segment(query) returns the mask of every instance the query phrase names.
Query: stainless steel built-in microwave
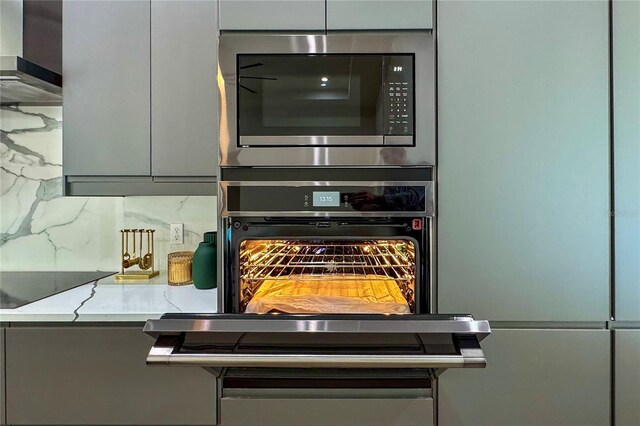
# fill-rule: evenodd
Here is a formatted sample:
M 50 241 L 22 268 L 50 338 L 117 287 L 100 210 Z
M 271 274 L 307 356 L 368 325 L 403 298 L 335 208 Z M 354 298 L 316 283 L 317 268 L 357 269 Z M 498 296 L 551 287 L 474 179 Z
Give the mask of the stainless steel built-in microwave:
M 433 165 L 435 155 L 435 96 L 433 35 L 429 32 L 418 33 L 341 34 L 329 35 L 275 35 L 223 34 L 220 39 L 218 83 L 221 103 L 220 120 L 220 166 L 390 166 Z

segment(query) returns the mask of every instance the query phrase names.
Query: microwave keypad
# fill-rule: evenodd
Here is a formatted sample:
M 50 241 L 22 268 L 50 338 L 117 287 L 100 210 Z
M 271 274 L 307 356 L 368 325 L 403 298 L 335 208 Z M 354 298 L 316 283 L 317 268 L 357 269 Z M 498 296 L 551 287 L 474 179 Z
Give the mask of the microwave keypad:
M 385 135 L 401 136 L 399 135 L 409 136 L 413 135 L 413 123 L 412 119 L 413 105 L 413 90 L 409 82 L 400 80 L 387 82 L 385 92 L 386 103 L 385 114 Z

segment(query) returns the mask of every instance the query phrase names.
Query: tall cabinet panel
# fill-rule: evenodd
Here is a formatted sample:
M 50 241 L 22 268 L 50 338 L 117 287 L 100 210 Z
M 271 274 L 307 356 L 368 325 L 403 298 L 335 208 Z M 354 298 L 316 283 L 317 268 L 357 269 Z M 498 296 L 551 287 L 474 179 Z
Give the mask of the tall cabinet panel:
M 640 320 L 640 76 L 640 1 L 620 1 L 616 0 L 613 4 L 613 62 L 614 84 L 614 132 L 615 190 L 616 304 L 616 320 Z
M 544 2 L 538 1 L 448 1 L 439 3 L 438 29 L 439 43 L 439 137 L 438 290 L 440 311 L 467 312 L 492 320 L 521 321 L 606 321 L 609 313 L 608 140 L 608 78 L 607 3 L 603 1 Z
M 610 424 L 609 371 L 609 330 L 493 330 L 491 335 L 481 343 L 488 363 L 485 369 L 459 371 L 449 370 L 439 378 L 439 426 L 526 426 L 557 425 L 604 426 Z
M 63 1 L 64 30 L 63 35 L 63 73 L 64 77 L 63 94 L 63 133 L 63 166 L 65 175 L 84 176 L 145 176 L 150 174 L 150 1 Z
M 433 28 L 432 19 L 432 10 L 433 6 L 431 0 L 398 0 L 394 1 L 382 0 L 327 0 L 327 30 L 365 30 L 388 29 L 429 29 Z
M 220 30 L 266 30 L 270 31 L 291 30 L 325 31 L 325 0 L 219 0 L 220 20 Z
M 640 330 L 615 330 L 615 426 L 627 426 L 640 425 Z
M 6 373 L 5 360 L 5 347 L 4 343 L 5 339 L 5 328 L 0 326 L 0 425 L 6 425 L 5 411 L 6 391 L 6 384 L 5 380 L 6 378 L 5 371 Z
M 217 2 L 210 0 L 175 1 L 151 0 L 151 115 L 152 175 L 157 176 L 214 176 L 217 168 L 218 115 L 216 78 L 217 74 Z

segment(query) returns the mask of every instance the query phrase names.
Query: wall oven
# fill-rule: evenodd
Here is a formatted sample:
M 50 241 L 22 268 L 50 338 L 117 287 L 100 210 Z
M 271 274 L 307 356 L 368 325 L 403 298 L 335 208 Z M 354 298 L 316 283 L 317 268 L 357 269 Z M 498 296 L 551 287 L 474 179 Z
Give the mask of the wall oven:
M 404 166 L 433 164 L 435 157 L 435 111 L 434 46 L 432 33 L 410 33 L 306 35 L 272 35 L 224 34 L 220 37 L 220 49 L 218 82 L 221 98 L 220 157 L 222 166 L 297 166 L 301 165 Z
M 346 425 L 437 424 L 437 377 L 448 368 L 484 368 L 486 361 L 479 342 L 490 334 L 489 323 L 466 314 L 437 314 L 435 299 L 435 202 L 434 57 L 432 33 L 396 34 L 275 35 L 223 34 L 220 38 L 220 159 L 218 202 L 218 314 L 172 314 L 146 323 L 145 331 L 157 339 L 146 360 L 149 365 L 198 366 L 219 376 L 218 421 L 223 424 L 318 425 Z
M 433 255 L 434 187 L 432 168 L 372 170 L 318 169 L 236 168 L 223 170 L 219 190 L 221 284 L 218 291 L 220 313 L 207 315 L 173 314 L 146 323 L 145 331 L 157 339 L 146 361 L 151 365 L 200 366 L 220 376 L 221 416 L 230 415 L 230 409 L 223 408 L 243 401 L 243 414 L 256 401 L 277 405 L 283 393 L 299 404 L 325 404 L 329 395 L 349 395 L 359 401 L 372 401 L 360 387 L 370 387 L 389 400 L 407 400 L 424 403 L 420 424 L 433 424 L 434 380 L 448 368 L 484 368 L 486 361 L 479 342 L 490 333 L 489 323 L 464 314 L 434 315 Z M 309 180 L 280 180 L 288 176 L 317 176 Z M 326 422 L 308 424 L 344 424 L 329 415 Z M 271 423 L 263 419 L 256 424 L 283 424 L 281 418 Z M 364 176 L 378 176 L 381 180 L 365 180 Z M 250 422 L 244 416 L 239 424 Z M 349 424 L 361 424 L 351 419 Z

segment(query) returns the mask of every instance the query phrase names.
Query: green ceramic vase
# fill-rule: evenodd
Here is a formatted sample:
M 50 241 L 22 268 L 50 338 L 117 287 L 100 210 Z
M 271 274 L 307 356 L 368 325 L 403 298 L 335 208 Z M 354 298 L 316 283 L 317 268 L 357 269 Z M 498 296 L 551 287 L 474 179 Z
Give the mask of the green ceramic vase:
M 199 289 L 209 289 L 216 288 L 217 284 L 217 244 L 216 232 L 206 232 L 204 235 L 204 241 L 200 243 L 195 252 L 193 257 L 192 276 L 195 287 Z

